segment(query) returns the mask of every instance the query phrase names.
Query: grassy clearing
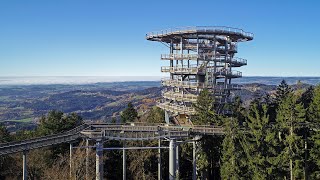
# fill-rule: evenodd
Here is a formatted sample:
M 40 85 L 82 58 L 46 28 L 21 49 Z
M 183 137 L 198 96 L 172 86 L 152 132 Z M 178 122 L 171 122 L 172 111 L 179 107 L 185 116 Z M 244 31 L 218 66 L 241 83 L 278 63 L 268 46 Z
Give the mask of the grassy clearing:
M 26 119 L 21 119 L 17 120 L 19 119 L 11 120 L 4 120 L 7 122 L 21 122 L 26 123 L 34 121 L 33 120 L 33 118 L 24 118 Z

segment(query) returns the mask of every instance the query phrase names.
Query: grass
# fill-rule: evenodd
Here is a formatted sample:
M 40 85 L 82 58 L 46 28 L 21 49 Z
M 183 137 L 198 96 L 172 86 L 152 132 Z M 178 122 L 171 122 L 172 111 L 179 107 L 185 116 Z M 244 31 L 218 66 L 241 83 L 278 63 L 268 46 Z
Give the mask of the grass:
M 26 123 L 34 121 L 33 120 L 33 118 L 27 118 L 23 119 L 19 119 L 9 120 L 5 120 L 5 122 L 21 122 Z

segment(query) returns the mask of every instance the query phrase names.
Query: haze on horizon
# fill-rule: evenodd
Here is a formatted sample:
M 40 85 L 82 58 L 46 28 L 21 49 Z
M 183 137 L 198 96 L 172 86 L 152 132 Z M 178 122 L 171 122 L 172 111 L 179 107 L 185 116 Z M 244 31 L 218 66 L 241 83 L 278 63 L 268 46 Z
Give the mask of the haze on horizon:
M 195 5 L 195 1 L 175 1 L 163 0 L 160 6 L 158 1 L 96 1 L 76 0 L 64 1 L 60 0 L 52 1 L 30 0 L 31 1 L 13 0 L 0 2 L 0 76 L 134 76 L 152 76 L 159 77 L 165 75 L 160 73 L 160 67 L 166 63 L 160 61 L 160 55 L 168 52 L 167 48 L 163 45 L 145 40 L 145 34 L 149 32 L 176 27 L 193 26 L 228 26 L 242 29 L 255 34 L 254 40 L 240 45 L 238 56 L 248 60 L 248 66 L 239 69 L 246 76 L 320 76 L 320 63 L 318 55 L 320 23 L 317 23 L 320 16 L 318 9 L 320 2 L 316 1 L 278 1 L 274 0 L 261 2 L 246 0 L 241 1 L 233 0 L 225 2 L 204 1 Z M 185 16 L 186 12 L 193 15 Z M 163 8 L 168 6 L 177 8 Z

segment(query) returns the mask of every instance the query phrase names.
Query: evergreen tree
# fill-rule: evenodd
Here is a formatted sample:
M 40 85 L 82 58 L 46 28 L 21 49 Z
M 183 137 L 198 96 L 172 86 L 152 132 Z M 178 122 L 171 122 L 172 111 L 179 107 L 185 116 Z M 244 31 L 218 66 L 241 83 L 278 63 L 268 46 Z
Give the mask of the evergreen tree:
M 135 121 L 135 120 L 138 116 L 138 114 L 136 110 L 134 108 L 132 103 L 130 102 L 129 102 L 126 109 L 121 113 L 121 122 L 123 123 Z
M 249 179 L 250 175 L 249 171 L 248 170 L 247 158 L 244 150 L 242 145 L 240 144 L 243 144 L 243 134 L 241 133 L 239 125 L 236 119 L 231 118 L 226 120 L 224 124 L 225 132 L 225 136 L 223 140 L 222 147 L 222 157 L 221 174 L 221 178 L 224 179 L 232 180 Z
M 52 111 L 50 111 L 47 116 L 42 116 L 40 120 L 40 124 L 38 128 L 38 134 L 42 136 L 45 135 L 54 134 L 70 130 L 82 124 L 82 118 L 75 113 L 73 113 L 66 115 L 63 112 L 54 110 Z
M 308 110 L 308 117 L 310 124 L 311 122 L 310 129 L 310 135 L 311 133 L 310 142 L 311 140 L 310 149 L 310 163 L 315 166 L 311 166 L 309 169 L 311 173 L 311 178 L 314 179 L 320 179 L 320 130 L 319 132 L 320 126 L 320 85 L 318 85 L 314 90 L 314 92 L 313 97 Z
M 283 98 L 279 105 L 277 113 L 277 123 L 279 131 L 279 138 L 283 145 L 283 149 L 279 155 L 281 160 L 281 168 L 284 170 L 289 169 L 288 174 L 290 174 L 290 179 L 298 179 L 303 177 L 303 154 L 304 152 L 303 147 L 304 143 L 302 137 L 297 134 L 301 129 L 301 124 L 305 122 L 305 110 L 302 104 L 297 102 L 297 97 L 292 93 L 288 93 L 286 97 Z
M 6 127 L 1 124 L 0 125 L 0 143 L 3 143 L 11 141 L 11 137 L 10 134 L 6 128 Z
M 15 165 L 16 167 L 16 163 L 12 157 L 6 155 L 2 155 L 1 157 L 0 155 L 0 179 L 5 179 L 15 174 L 14 170 L 15 171 L 16 170 Z M 6 127 L 1 124 L 0 125 L 0 143 L 6 143 L 12 140 L 12 138 L 10 134 L 6 128 Z
M 270 94 L 266 94 L 263 98 L 264 104 L 266 104 L 267 108 L 267 114 L 269 118 L 270 122 L 270 123 L 274 123 L 276 121 L 277 109 L 277 105 L 278 107 L 276 100 L 276 99 L 271 97 Z
M 286 98 L 288 94 L 292 92 L 292 88 L 287 84 L 285 80 L 282 80 L 280 84 L 281 85 L 278 85 L 275 96 L 276 96 L 276 101 L 278 105 L 282 100 Z
M 222 137 L 218 136 L 204 136 L 198 144 L 199 150 L 197 158 L 197 165 L 199 172 L 199 176 L 205 179 L 213 179 L 220 178 L 220 173 L 219 171 L 220 167 L 222 144 Z M 214 99 L 211 94 L 207 89 L 203 89 L 197 99 L 197 102 L 193 105 L 196 111 L 196 115 L 193 118 L 192 122 L 197 125 L 204 125 L 209 124 L 222 125 L 222 121 L 220 117 L 215 113 L 214 104 Z
M 210 92 L 209 93 L 208 89 L 203 89 L 205 90 L 202 90 L 197 98 L 197 102 L 194 104 L 193 105 L 196 111 L 196 115 L 193 118 L 193 123 L 198 125 L 202 125 L 210 123 L 222 124 L 221 123 L 220 119 L 219 121 L 218 119 L 214 109 L 214 99 Z
M 277 160 L 272 157 L 276 156 L 277 151 L 276 150 L 279 144 L 275 137 L 276 137 L 276 133 L 272 127 L 269 117 L 267 104 L 261 102 L 260 100 L 256 99 L 250 105 L 246 120 L 246 131 L 243 146 L 247 156 L 247 162 L 249 171 L 252 172 L 251 177 L 253 179 L 274 179 L 279 172 L 277 172 L 276 161 Z
M 164 111 L 158 107 L 154 106 L 150 111 L 149 115 L 147 117 L 147 122 L 154 123 L 164 123 L 164 118 L 163 118 L 165 115 Z
M 313 86 L 309 86 L 311 87 L 307 87 L 309 88 L 304 92 L 303 93 L 299 99 L 299 103 L 300 101 L 303 105 L 305 109 L 307 109 L 312 101 L 313 96 L 314 88 Z

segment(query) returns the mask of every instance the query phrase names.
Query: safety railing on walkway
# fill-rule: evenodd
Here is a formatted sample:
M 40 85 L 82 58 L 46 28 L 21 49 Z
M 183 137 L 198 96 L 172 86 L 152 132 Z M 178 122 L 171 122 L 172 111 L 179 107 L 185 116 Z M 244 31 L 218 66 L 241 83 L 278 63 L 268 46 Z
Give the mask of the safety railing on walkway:
M 146 34 L 146 38 L 149 39 L 157 37 L 160 37 L 172 35 L 184 34 L 199 33 L 223 35 L 232 35 L 241 36 L 241 38 L 252 40 L 254 36 L 253 33 L 243 31 L 242 29 L 234 28 L 230 27 L 218 26 L 198 26 L 194 27 L 173 28 L 160 31 L 152 32 Z

